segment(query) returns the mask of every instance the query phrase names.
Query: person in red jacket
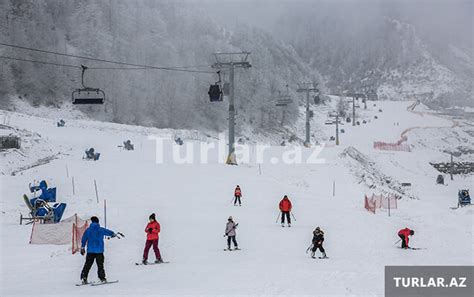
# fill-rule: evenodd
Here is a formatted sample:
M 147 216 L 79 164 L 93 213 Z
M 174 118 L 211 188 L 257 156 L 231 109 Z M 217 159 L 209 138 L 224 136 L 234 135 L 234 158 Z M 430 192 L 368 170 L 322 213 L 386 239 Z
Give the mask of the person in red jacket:
M 236 206 L 238 200 L 239 206 L 241 206 L 241 201 L 242 193 L 239 185 L 237 185 L 235 189 L 234 194 L 235 199 L 234 202 L 234 206 Z
M 404 228 L 399 231 L 398 234 L 402 241 L 401 244 L 401 248 L 407 249 L 408 248 L 409 248 L 408 242 L 409 244 L 409 237 L 410 235 L 414 235 L 414 230 L 412 230 L 408 228 Z
M 290 213 L 292 208 L 292 204 L 286 194 L 282 200 L 281 200 L 279 204 L 279 208 L 281 212 L 281 221 L 282 227 L 284 227 L 285 217 L 286 216 L 288 227 L 291 227 L 291 222 Z
M 143 259 L 142 263 L 147 266 L 148 262 L 148 254 L 152 245 L 156 258 L 155 263 L 163 263 L 158 245 L 159 236 L 160 230 L 160 224 L 156 220 L 155 212 L 149 216 L 149 222 L 144 230 L 147 234 L 147 238 L 143 254 Z

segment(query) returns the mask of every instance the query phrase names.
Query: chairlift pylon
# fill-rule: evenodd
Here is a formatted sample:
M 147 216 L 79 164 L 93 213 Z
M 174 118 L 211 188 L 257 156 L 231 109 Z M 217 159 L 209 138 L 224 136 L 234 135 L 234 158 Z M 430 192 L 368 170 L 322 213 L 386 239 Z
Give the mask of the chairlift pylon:
M 105 100 L 105 92 L 98 88 L 93 88 L 85 86 L 84 81 L 84 77 L 85 71 L 89 68 L 81 64 L 82 71 L 81 80 L 82 88 L 75 89 L 72 93 L 72 104 L 103 104 Z

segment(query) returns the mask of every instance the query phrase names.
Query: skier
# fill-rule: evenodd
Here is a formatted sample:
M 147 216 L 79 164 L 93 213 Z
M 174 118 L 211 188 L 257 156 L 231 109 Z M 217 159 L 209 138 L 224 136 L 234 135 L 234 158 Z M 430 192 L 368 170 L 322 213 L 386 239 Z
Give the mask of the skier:
M 156 218 L 155 213 L 152 213 L 149 217 L 149 222 L 144 230 L 147 234 L 147 238 L 143 254 L 143 258 L 142 263 L 147 266 L 148 262 L 148 254 L 152 245 L 155 255 L 155 259 L 156 257 L 155 263 L 163 263 L 158 245 L 160 229 L 160 225 Z
M 81 254 L 83 257 L 86 253 L 85 248 L 87 244 L 87 250 L 86 261 L 82 270 L 81 274 L 81 278 L 82 284 L 86 284 L 89 282 L 87 280 L 89 272 L 95 260 L 97 264 L 98 270 L 98 276 L 101 282 L 106 282 L 106 276 L 104 268 L 104 236 L 116 237 L 116 233 L 115 232 L 102 227 L 100 227 L 99 220 L 95 215 L 91 219 L 91 224 L 85 231 L 82 237 Z
M 410 248 L 408 245 L 409 241 L 409 237 L 410 235 L 414 235 L 414 230 L 412 230 L 408 228 L 404 228 L 399 231 L 398 234 L 401 239 L 401 248 L 406 249 Z
M 323 256 L 319 258 L 327 258 L 325 251 L 325 250 L 323 247 L 324 236 L 324 232 L 319 228 L 321 227 L 317 227 L 313 232 L 312 247 L 311 252 L 312 250 L 311 257 L 314 258 L 315 258 L 315 253 L 317 250 L 319 248 Z
M 238 250 L 238 244 L 236 240 L 236 230 L 235 230 L 238 225 L 233 220 L 232 216 L 230 216 L 226 225 L 225 231 L 225 235 L 223 236 L 227 236 L 227 242 L 228 248 L 227 250 L 231 251 L 231 243 L 232 241 L 235 249 L 236 250 Z
M 242 195 L 241 190 L 239 185 L 237 185 L 235 189 L 234 194 L 235 199 L 234 202 L 234 206 L 236 206 L 238 200 L 239 206 L 241 206 L 241 199 Z
M 292 204 L 290 200 L 288 198 L 286 194 L 282 200 L 281 200 L 279 204 L 279 208 L 281 212 L 281 221 L 282 227 L 284 227 L 285 217 L 286 215 L 288 226 L 289 227 L 291 227 L 291 222 L 290 213 L 292 208 Z

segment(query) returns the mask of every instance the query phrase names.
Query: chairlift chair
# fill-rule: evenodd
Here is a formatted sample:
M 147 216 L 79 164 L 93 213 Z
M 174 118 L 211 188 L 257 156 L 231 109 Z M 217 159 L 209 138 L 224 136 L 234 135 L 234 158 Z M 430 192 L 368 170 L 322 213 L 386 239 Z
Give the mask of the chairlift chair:
M 82 87 L 77 89 L 72 92 L 72 98 L 73 104 L 103 104 L 105 100 L 105 93 L 102 89 L 96 88 L 86 87 L 84 83 L 84 76 L 85 72 L 88 68 L 81 64 L 82 69 L 82 73 L 81 77 Z

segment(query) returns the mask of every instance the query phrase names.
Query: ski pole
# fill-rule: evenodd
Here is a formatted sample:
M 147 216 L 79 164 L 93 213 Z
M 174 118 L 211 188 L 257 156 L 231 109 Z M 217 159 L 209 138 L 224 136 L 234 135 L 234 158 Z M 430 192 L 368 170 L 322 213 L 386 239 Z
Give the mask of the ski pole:
M 401 240 L 402 239 L 398 239 L 392 246 L 393 246 L 400 242 Z
M 119 232 L 115 233 L 115 236 L 111 237 L 107 237 L 108 241 L 109 240 L 112 238 L 116 237 L 117 239 L 121 239 L 125 237 L 125 235 L 123 233 Z
M 296 219 L 292 212 L 290 212 L 294 220 L 295 222 L 296 220 Z
M 126 237 L 125 236 L 123 233 L 119 232 L 118 231 L 115 235 L 115 238 L 116 236 L 118 240 L 119 239 Z
M 235 197 L 231 198 L 231 202 L 230 200 L 231 203 L 234 201 Z
M 278 216 L 275 222 L 276 223 L 278 223 L 278 221 L 280 217 L 281 213 L 279 211 Z
M 313 244 L 312 244 L 307 248 L 306 253 L 308 253 L 308 252 L 313 246 Z

